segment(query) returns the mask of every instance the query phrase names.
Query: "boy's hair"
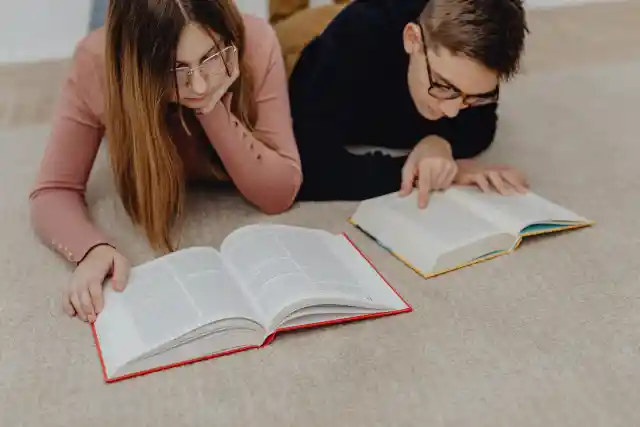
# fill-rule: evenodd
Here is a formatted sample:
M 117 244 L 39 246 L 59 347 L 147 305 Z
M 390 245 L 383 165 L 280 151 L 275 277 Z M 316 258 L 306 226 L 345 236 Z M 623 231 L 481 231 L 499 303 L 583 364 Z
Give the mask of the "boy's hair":
M 507 80 L 519 71 L 520 60 L 524 47 L 524 39 L 528 29 L 522 0 L 429 0 L 421 15 L 420 19 L 429 48 L 443 47 L 455 53 L 477 61 L 498 73 L 501 78 Z

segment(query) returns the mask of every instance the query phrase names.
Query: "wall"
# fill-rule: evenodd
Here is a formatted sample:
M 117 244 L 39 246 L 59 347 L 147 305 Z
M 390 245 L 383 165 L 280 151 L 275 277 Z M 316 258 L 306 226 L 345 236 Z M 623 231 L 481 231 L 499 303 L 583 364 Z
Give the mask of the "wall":
M 91 0 L 4 0 L 0 6 L 0 63 L 28 62 L 42 60 L 64 58 L 70 56 L 76 43 L 86 32 L 89 27 L 91 8 Z M 265 17 L 268 12 L 268 0 L 235 0 L 241 10 Z M 620 0 L 525 0 L 530 8 L 577 4 L 597 1 L 602 2 L 614 2 Z M 331 0 L 310 0 L 312 5 L 327 3 Z
M 268 0 L 236 0 L 236 3 L 239 9 L 244 12 L 249 13 L 265 18 L 268 16 Z
M 51 58 L 59 58 L 69 56 L 75 44 L 86 32 L 90 11 L 90 0 L 10 0 L 1 2 L 0 9 L 0 63 L 27 62 Z
M 574 6 L 591 3 L 614 3 L 626 0 L 524 0 L 527 7 L 531 9 L 536 8 L 544 8 L 557 7 Z
M 90 0 L 4 0 L 0 6 L 0 63 L 9 63 L 28 62 L 69 57 L 72 53 L 74 46 L 86 33 L 89 28 L 92 8 Z M 268 10 L 267 0 L 236 0 L 241 10 L 261 16 L 267 16 Z

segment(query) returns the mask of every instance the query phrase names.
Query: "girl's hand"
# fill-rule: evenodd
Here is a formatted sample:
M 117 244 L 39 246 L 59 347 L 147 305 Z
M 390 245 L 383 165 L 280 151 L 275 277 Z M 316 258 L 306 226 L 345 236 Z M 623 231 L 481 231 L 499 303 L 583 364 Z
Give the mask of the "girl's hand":
M 112 286 L 115 291 L 122 291 L 126 287 L 130 268 L 128 260 L 116 251 L 113 247 L 106 245 L 101 245 L 92 249 L 76 268 L 71 281 L 63 296 L 63 308 L 66 314 L 72 317 L 76 315 L 83 321 L 93 323 L 103 308 L 103 285 L 106 278 L 111 275 Z
M 237 79 L 239 76 L 239 62 L 237 50 L 236 48 L 231 48 L 227 57 L 227 66 L 231 72 L 230 76 L 225 76 L 222 83 L 211 96 L 205 107 L 196 110 L 196 114 L 203 115 L 201 114 L 206 114 L 212 110 L 225 95 L 231 86 Z
M 527 193 L 529 184 L 523 173 L 511 167 L 502 165 L 491 165 L 487 166 L 479 165 L 475 160 L 457 160 L 458 168 L 458 172 L 454 180 L 454 184 L 467 185 L 475 185 L 480 188 L 483 192 L 490 192 L 492 187 L 502 195 L 510 195 L 516 193 Z

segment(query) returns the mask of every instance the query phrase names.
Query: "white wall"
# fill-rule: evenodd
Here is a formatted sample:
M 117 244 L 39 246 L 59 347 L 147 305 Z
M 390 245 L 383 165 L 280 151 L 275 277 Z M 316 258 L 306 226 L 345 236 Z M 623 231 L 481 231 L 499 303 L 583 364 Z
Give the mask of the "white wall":
M 59 58 L 69 56 L 76 42 L 86 33 L 89 20 L 90 8 L 90 0 L 3 0 L 0 6 L 0 63 L 13 62 L 27 62 L 50 58 Z
M 6 63 L 27 62 L 70 57 L 76 44 L 88 31 L 91 8 L 91 0 L 2 0 L 0 7 L 0 63 Z M 260 16 L 266 17 L 268 13 L 268 0 L 236 0 L 241 10 Z
M 75 45 L 87 32 L 91 7 L 91 0 L 2 0 L 0 7 L 0 63 L 26 62 L 69 57 Z M 235 0 L 241 10 L 265 17 L 268 13 L 268 0 Z M 524 0 L 530 8 L 577 4 L 596 1 L 603 2 L 615 2 L 621 0 Z M 330 0 L 311 0 L 312 6 L 330 2 Z
M 269 0 L 235 0 L 238 7 L 242 12 L 249 13 L 265 18 L 269 17 L 268 16 L 268 8 Z
M 627 0 L 524 0 L 525 4 L 529 9 L 540 8 L 562 7 L 571 6 L 576 6 L 591 3 L 614 3 L 623 1 Z

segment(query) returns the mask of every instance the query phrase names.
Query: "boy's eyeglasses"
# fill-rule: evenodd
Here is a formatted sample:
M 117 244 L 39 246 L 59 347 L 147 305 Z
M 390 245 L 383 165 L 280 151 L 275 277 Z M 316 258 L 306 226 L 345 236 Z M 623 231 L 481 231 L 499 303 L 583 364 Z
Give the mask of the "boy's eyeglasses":
M 499 85 L 495 89 L 489 92 L 481 94 L 466 94 L 454 86 L 445 85 L 434 81 L 431 68 L 428 57 L 427 46 L 423 26 L 418 22 L 416 22 L 420 29 L 423 51 L 425 56 L 428 78 L 430 86 L 428 90 L 429 94 L 435 98 L 441 100 L 453 100 L 461 97 L 464 104 L 470 107 L 490 104 L 496 102 L 499 98 Z
M 186 66 L 173 68 L 171 71 L 175 72 L 178 87 L 190 87 L 192 77 L 195 71 L 198 70 L 205 76 L 229 75 L 228 69 L 234 66 L 233 61 L 237 49 L 234 45 L 230 45 L 204 59 L 200 64 L 194 67 L 190 67 Z

